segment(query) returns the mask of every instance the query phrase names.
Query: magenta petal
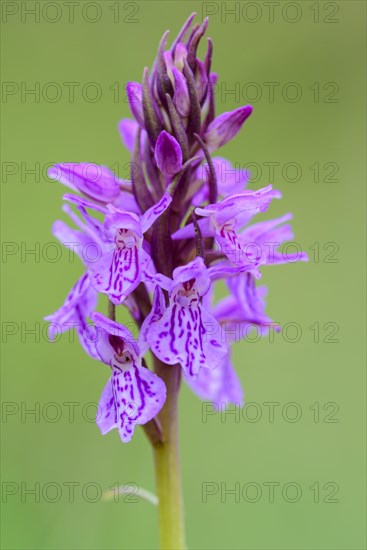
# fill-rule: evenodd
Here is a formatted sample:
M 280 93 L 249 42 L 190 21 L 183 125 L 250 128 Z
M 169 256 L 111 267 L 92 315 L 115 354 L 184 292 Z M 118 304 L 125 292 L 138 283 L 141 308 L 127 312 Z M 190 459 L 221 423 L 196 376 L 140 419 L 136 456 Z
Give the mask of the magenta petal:
M 106 317 L 102 314 L 98 312 L 92 312 L 91 318 L 98 330 L 98 339 L 96 346 L 101 361 L 112 367 L 117 356 L 115 356 L 123 351 L 129 353 L 129 356 L 136 358 L 140 355 L 138 344 L 133 335 L 128 328 L 121 324 Z M 116 350 L 113 345 L 114 341 L 119 341 L 120 343 L 121 350 Z
M 147 336 L 153 324 L 160 320 L 164 313 L 165 309 L 165 301 L 163 292 L 160 286 L 156 285 L 154 291 L 152 307 L 151 311 L 144 321 L 141 328 L 139 338 L 139 343 L 142 353 L 146 353 L 149 349 L 148 336 Z
M 261 278 L 261 274 L 258 273 L 253 264 L 250 263 L 239 266 L 232 265 L 234 264 L 229 261 L 223 261 L 212 266 L 208 268 L 208 274 L 213 282 L 219 279 L 225 279 L 228 277 L 233 277 L 237 276 L 241 273 L 252 270 L 251 271 L 257 278 Z
M 278 191 L 273 189 L 271 185 L 269 185 L 256 191 L 246 190 L 241 193 L 227 197 L 215 204 L 210 204 L 202 208 L 196 208 L 195 211 L 198 215 L 211 217 L 217 224 L 223 224 L 231 220 L 240 219 L 242 225 L 250 219 L 254 215 L 261 212 L 265 212 L 274 198 L 280 198 L 282 194 Z
M 117 426 L 117 417 L 113 389 L 112 376 L 108 381 L 103 391 L 99 402 L 97 414 L 96 418 L 96 422 L 103 436 Z
M 48 171 L 48 176 L 60 182 L 74 190 L 81 192 L 89 198 L 104 204 L 111 202 L 118 197 L 120 190 L 119 180 L 108 168 L 91 163 L 66 163 L 53 165 Z
M 195 287 L 191 286 L 191 291 L 183 285 L 177 285 L 170 298 L 170 305 L 159 320 L 151 324 L 146 336 L 152 351 L 160 360 L 168 364 L 180 363 L 187 378 L 195 378 L 202 368 L 214 368 L 223 358 L 227 351 L 227 347 L 222 340 L 221 328 L 215 318 L 201 306 L 198 293 L 195 291 Z
M 73 204 L 77 206 L 78 207 L 89 208 L 91 209 L 99 212 L 105 214 L 107 211 L 106 207 L 96 204 L 89 200 L 79 196 L 72 194 L 64 194 L 63 197 L 64 200 Z
M 141 276 L 139 256 L 139 249 L 136 244 L 128 248 L 117 249 L 103 254 L 101 258 L 95 262 L 91 262 L 89 266 L 91 279 L 94 288 L 99 292 L 107 294 L 112 302 L 117 305 L 121 304 L 128 295 L 137 287 L 141 280 Z
M 204 296 L 208 292 L 210 288 L 210 281 L 204 261 L 199 255 L 194 260 L 190 262 L 185 265 L 175 268 L 173 272 L 173 278 L 176 285 L 181 283 L 185 283 L 191 281 L 195 279 L 194 287 L 200 297 Z
M 172 239 L 175 240 L 185 239 L 194 237 L 195 235 L 194 224 L 190 223 L 177 230 L 176 232 L 172 234 Z M 198 220 L 198 224 L 200 229 L 201 234 L 203 237 L 214 236 L 215 231 L 210 225 L 210 220 L 207 218 L 202 218 Z
M 209 150 L 214 151 L 228 142 L 237 134 L 246 120 L 251 114 L 253 110 L 252 106 L 247 105 L 230 112 L 223 113 L 213 120 L 209 126 L 205 135 L 205 141 Z
M 85 251 L 94 247 L 98 247 L 94 239 L 92 239 L 86 234 L 82 231 L 80 231 L 70 228 L 67 224 L 60 220 L 57 220 L 53 225 L 52 230 L 52 234 L 67 248 L 78 255 L 85 264 L 84 255 L 85 257 Z
M 44 319 L 51 323 L 48 332 L 50 340 L 54 339 L 56 334 L 64 332 L 68 330 L 75 329 L 78 335 L 81 344 L 85 350 L 92 358 L 97 359 L 99 358 L 95 345 L 96 341 L 95 328 L 88 324 L 87 320 L 91 315 L 97 304 L 97 293 L 91 286 L 90 280 L 87 274 L 84 274 L 75 284 L 67 296 L 63 305 L 55 312 Z
M 142 236 L 141 224 L 138 215 L 128 211 L 122 210 L 109 204 L 108 213 L 105 217 L 105 221 L 104 226 L 106 234 L 111 241 L 114 241 L 116 238 L 116 232 L 120 230 L 122 231 L 127 230 L 131 231 L 140 239 Z
M 179 144 L 176 139 L 164 130 L 159 135 L 155 147 L 155 159 L 158 167 L 166 178 L 172 178 L 182 169 L 182 152 Z
M 117 427 L 121 440 L 125 443 L 129 442 L 133 436 L 134 430 L 137 424 L 143 425 L 156 416 L 161 409 L 166 399 L 166 388 L 164 382 L 155 374 L 142 366 L 138 367 L 137 363 L 134 361 L 121 371 L 113 368 L 112 385 L 112 391 L 114 396 L 115 414 Z
M 131 192 L 121 191 L 117 199 L 112 203 L 117 209 L 121 210 L 125 210 L 131 213 L 140 214 L 141 212 L 135 198 Z
M 145 233 L 153 224 L 165 211 L 172 202 L 172 197 L 167 191 L 158 202 L 146 211 L 143 215 L 141 219 L 141 224 L 142 232 Z
M 75 204 L 85 223 L 78 217 L 68 204 L 63 204 L 63 211 L 67 213 L 72 220 L 83 232 L 87 236 L 93 241 L 99 245 L 104 246 L 107 240 L 102 222 L 94 218 L 87 212 L 86 208 L 93 208 L 100 212 L 106 213 L 106 209 L 88 202 L 83 198 L 72 195 L 64 195 L 64 199 L 74 204 Z
M 190 103 L 187 85 L 186 80 L 183 74 L 178 69 L 174 67 L 172 70 L 174 78 L 174 96 L 173 100 L 179 114 L 184 117 L 188 116 L 190 112 Z
M 224 358 L 221 363 L 218 364 L 216 368 L 212 369 L 203 368 L 196 379 L 185 379 L 191 388 L 201 399 L 212 401 L 215 407 L 219 410 L 222 405 L 226 405 L 231 403 L 239 406 L 243 406 L 243 392 L 240 381 L 232 365 L 229 352 Z
M 266 211 L 272 199 L 281 197 L 279 191 L 273 190 L 271 185 L 256 191 L 246 190 L 236 195 L 232 195 L 215 204 L 210 204 L 202 208 L 196 208 L 195 210 L 198 215 L 209 218 L 211 229 L 215 231 L 217 241 L 221 253 L 226 255 L 233 264 L 243 267 L 250 263 L 252 259 L 247 256 L 244 244 L 239 237 L 237 233 L 237 228 L 242 226 L 250 221 L 255 214 Z M 256 263 L 252 262 L 254 268 L 256 268 Z
M 120 135 L 122 141 L 127 150 L 132 153 L 134 149 L 135 140 L 138 128 L 138 124 L 135 120 L 127 119 L 122 119 L 119 123 L 118 128 Z

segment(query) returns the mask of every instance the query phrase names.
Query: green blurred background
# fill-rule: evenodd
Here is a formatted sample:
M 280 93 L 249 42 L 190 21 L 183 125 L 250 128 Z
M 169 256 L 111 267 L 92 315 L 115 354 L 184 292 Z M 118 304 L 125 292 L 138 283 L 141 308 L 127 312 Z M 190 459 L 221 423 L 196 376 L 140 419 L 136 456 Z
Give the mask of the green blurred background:
M 365 549 L 365 463 L 364 292 L 365 20 L 364 1 L 320 2 L 278 2 L 272 7 L 265 2 L 74 2 L 74 22 L 65 2 L 2 2 L 2 232 L 4 244 L 2 291 L 2 408 L 2 546 L 7 549 L 157 548 L 156 509 L 148 502 L 102 502 L 99 490 L 129 482 L 154 492 L 154 475 L 151 452 L 141 429 L 130 445 L 122 445 L 115 430 L 103 438 L 92 420 L 94 406 L 109 374 L 106 367 L 86 357 L 80 346 L 66 335 L 54 346 L 46 341 L 43 317 L 58 308 L 82 269 L 78 259 L 71 263 L 66 252 L 55 259 L 51 223 L 61 215 L 61 197 L 65 190 L 45 177 L 46 166 L 55 162 L 91 161 L 114 167 L 125 178 L 129 156 L 120 143 L 116 122 L 129 115 L 124 90 L 126 80 L 140 80 L 143 67 L 152 63 L 160 37 L 167 28 L 175 34 L 190 12 L 211 13 L 209 33 L 215 44 L 214 69 L 221 76 L 216 108 L 219 113 L 250 102 L 256 109 L 240 135 L 220 153 L 242 166 L 251 163 L 255 187 L 275 182 L 285 197 L 270 208 L 273 217 L 292 210 L 297 243 L 310 254 L 310 263 L 264 268 L 263 281 L 269 286 L 268 315 L 289 328 L 290 332 L 257 342 L 242 342 L 234 348 L 234 361 L 251 406 L 239 416 L 215 414 L 203 418 L 202 403 L 183 386 L 180 404 L 183 476 L 188 548 L 305 549 Z M 39 18 L 26 12 L 38 3 Z M 214 495 L 201 496 L 208 482 Z M 69 497 L 69 487 L 75 482 L 74 503 Z M 76 402 L 73 423 L 67 410 Z M 269 498 L 269 483 L 274 483 L 274 499 Z M 24 91 L 39 86 L 36 97 Z M 225 494 L 237 484 L 238 495 Z M 40 414 L 26 414 L 26 409 L 37 408 Z M 26 492 L 38 486 L 38 497 Z M 274 99 L 269 94 L 270 83 L 274 83 Z M 67 92 L 75 85 L 74 100 Z M 268 170 L 275 161 L 274 176 Z

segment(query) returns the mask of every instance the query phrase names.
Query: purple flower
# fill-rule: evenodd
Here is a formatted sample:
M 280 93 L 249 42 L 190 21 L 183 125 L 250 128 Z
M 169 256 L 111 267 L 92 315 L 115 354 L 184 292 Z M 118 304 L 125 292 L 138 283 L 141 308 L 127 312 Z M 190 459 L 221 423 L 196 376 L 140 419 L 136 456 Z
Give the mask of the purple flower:
M 173 272 L 172 280 L 159 274 L 155 277 L 159 285 L 156 289 L 154 302 L 151 313 L 146 319 L 141 332 L 147 340 L 154 354 L 162 361 L 170 365 L 180 363 L 187 378 L 196 378 L 202 367 L 211 369 L 217 366 L 227 352 L 227 347 L 221 340 L 221 333 L 219 325 L 215 318 L 201 305 L 201 297 L 205 295 L 211 284 L 203 261 L 200 257 L 184 266 L 176 268 Z M 159 287 L 163 288 L 169 292 L 169 306 L 165 306 L 162 293 Z
M 237 229 L 247 223 L 258 213 L 266 211 L 270 203 L 273 198 L 280 198 L 280 192 L 272 189 L 271 185 L 256 191 L 247 190 L 237 194 L 227 197 L 215 204 L 210 204 L 202 208 L 196 207 L 195 212 L 203 218 L 199 222 L 201 232 L 203 236 L 215 236 L 218 244 L 222 253 L 226 255 L 234 264 L 240 267 L 248 264 L 249 260 L 242 252 L 242 246 L 238 236 Z M 193 224 L 186 226 L 179 230 L 173 235 L 173 239 L 181 239 L 189 237 L 193 235 Z
M 134 341 L 132 334 L 128 329 L 98 313 L 93 313 L 92 318 L 98 329 L 97 351 L 102 362 L 111 367 L 112 375 L 105 387 L 100 399 L 97 419 L 97 423 L 103 435 L 107 433 L 114 428 L 118 429 L 121 440 L 125 443 L 131 440 L 136 425 L 146 423 L 157 415 L 166 400 L 166 390 L 164 382 L 155 374 L 143 366 L 138 343 Z
M 65 198 L 77 205 L 79 210 L 92 228 L 96 231 L 95 237 L 100 246 L 98 257 L 92 261 L 87 261 L 92 284 L 97 291 L 108 295 L 113 304 L 121 304 L 130 293 L 134 291 L 143 279 L 148 281 L 153 278 L 149 273 L 153 268 L 151 258 L 143 246 L 143 238 L 144 234 L 161 214 L 166 210 L 172 199 L 167 192 L 160 200 L 140 217 L 134 213 L 121 210 L 109 204 L 106 208 L 99 207 L 99 211 L 104 213 L 104 222 L 103 226 L 86 212 L 85 208 L 97 209 L 95 205 L 72 195 L 66 195 Z

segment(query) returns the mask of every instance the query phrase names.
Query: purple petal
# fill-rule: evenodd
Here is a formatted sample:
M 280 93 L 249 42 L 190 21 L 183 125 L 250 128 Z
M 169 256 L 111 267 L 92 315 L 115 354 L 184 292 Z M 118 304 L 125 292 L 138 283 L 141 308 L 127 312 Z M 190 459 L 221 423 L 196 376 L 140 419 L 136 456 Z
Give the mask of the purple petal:
M 132 193 L 123 191 L 121 191 L 117 199 L 112 202 L 113 206 L 120 210 L 124 210 L 130 213 L 141 214 L 140 209 Z
M 185 379 L 193 391 L 203 400 L 210 400 L 219 409 L 223 405 L 232 403 L 239 406 L 243 406 L 243 392 L 240 381 L 232 365 L 229 352 L 215 369 L 207 369 L 203 368 L 196 379 Z
M 155 159 L 158 167 L 167 179 L 172 178 L 182 169 L 182 152 L 179 144 L 175 138 L 163 130 L 159 135 L 155 147 Z
M 215 318 L 203 309 L 195 295 L 191 298 L 181 297 L 177 291 L 171 300 L 171 305 L 166 309 L 162 318 L 153 324 L 147 334 L 148 341 L 152 351 L 160 360 L 168 364 L 180 363 L 187 378 L 195 378 L 202 368 L 214 368 L 222 359 L 227 352 L 227 348 L 221 341 L 221 329 Z
M 100 398 L 96 419 L 96 422 L 103 436 L 106 434 L 118 425 L 117 422 L 118 418 L 116 412 L 115 402 L 113 389 L 112 376 L 108 381 L 104 389 Z
M 185 239 L 194 237 L 195 235 L 194 224 L 190 223 L 179 229 L 174 233 L 172 235 L 172 239 L 175 240 Z M 202 218 L 198 220 L 198 224 L 200 229 L 201 235 L 204 237 L 215 236 L 215 230 L 210 226 L 210 222 L 209 218 Z
M 105 229 L 107 235 L 111 241 L 115 240 L 116 236 L 116 232 L 121 229 L 125 230 L 129 230 L 133 232 L 137 237 L 137 238 L 141 239 L 143 234 L 142 232 L 141 223 L 138 215 L 124 210 L 121 210 L 109 204 L 108 212 L 105 217 L 105 221 L 104 225 Z
M 184 117 L 188 116 L 190 112 L 190 102 L 186 80 L 183 74 L 178 69 L 174 67 L 172 71 L 174 78 L 174 96 L 173 100 L 179 114 Z
M 192 261 L 183 266 L 174 269 L 173 274 L 173 278 L 175 285 L 185 283 L 195 279 L 195 289 L 198 293 L 200 297 L 204 296 L 209 290 L 211 284 L 204 261 L 201 257 L 197 257 Z
M 93 312 L 90 317 L 99 330 L 100 335 L 98 339 L 97 348 L 100 358 L 104 363 L 111 366 L 111 357 L 113 358 L 115 351 L 110 342 L 110 336 L 119 337 L 124 343 L 124 348 L 128 350 L 135 358 L 139 356 L 139 347 L 133 335 L 129 329 L 123 325 L 106 317 L 102 314 L 98 312 Z
M 224 145 L 234 137 L 239 131 L 246 120 L 251 114 L 253 110 L 252 106 L 247 105 L 230 112 L 226 112 L 220 115 L 211 122 L 205 135 L 205 141 L 210 152 L 213 151 Z
M 86 207 L 90 208 L 91 207 L 100 212 L 107 213 L 106 209 L 90 203 L 84 199 L 71 195 L 64 195 L 64 199 L 77 205 L 77 208 L 85 223 L 84 224 L 67 203 L 63 205 L 63 210 L 84 233 L 93 241 L 103 248 L 107 244 L 107 240 L 102 222 L 94 218 L 86 211 Z
M 117 248 L 113 251 L 103 254 L 101 258 L 97 261 L 89 264 L 89 271 L 93 287 L 99 292 L 107 294 L 112 302 L 117 305 L 121 304 L 130 293 L 134 291 L 141 281 L 141 275 L 139 255 L 139 247 L 135 244 L 122 248 Z
M 141 224 L 142 232 L 145 233 L 153 224 L 165 211 L 171 203 L 173 198 L 171 196 L 167 191 L 158 202 L 146 211 L 143 215 L 141 219 Z
M 156 285 L 154 291 L 152 307 L 151 311 L 144 321 L 141 327 L 139 338 L 139 344 L 142 354 L 144 354 L 148 351 L 149 347 L 148 339 L 147 335 L 150 330 L 151 326 L 159 320 L 160 320 L 164 313 L 165 309 L 165 300 L 163 292 L 159 285 Z
M 53 165 L 48 171 L 48 176 L 60 182 L 74 190 L 79 191 L 91 199 L 104 204 L 111 202 L 117 198 L 120 192 L 120 181 L 108 168 L 90 163 L 66 163 Z
M 102 394 L 107 397 L 107 401 L 101 402 L 101 409 L 105 411 L 105 415 L 101 414 L 101 421 L 97 423 L 102 430 L 117 427 L 122 442 L 126 443 L 130 441 L 133 435 L 136 425 L 142 425 L 146 423 L 156 416 L 161 409 L 166 399 L 166 388 L 164 382 L 154 373 L 143 367 L 138 367 L 138 363 L 134 361 L 130 365 L 122 370 L 113 369 L 113 374 L 109 382 L 112 386 L 112 391 L 108 390 Z M 111 392 L 113 396 L 113 406 L 109 408 L 109 403 L 111 403 Z M 109 415 L 113 416 L 109 420 Z
M 209 216 L 219 224 L 223 224 L 230 220 L 234 220 L 239 216 L 242 225 L 250 219 L 254 215 L 267 210 L 272 199 L 281 197 L 281 193 L 277 190 L 273 190 L 271 185 L 269 185 L 256 191 L 246 190 L 241 193 L 234 195 L 228 197 L 215 204 L 210 204 L 204 207 L 195 209 L 196 213 L 201 216 Z
M 227 282 L 232 294 L 218 303 L 215 307 L 213 313 L 217 320 L 221 323 L 225 323 L 225 329 L 231 342 L 238 341 L 244 339 L 253 330 L 257 330 L 263 336 L 267 335 L 271 326 L 278 332 L 280 329 L 279 325 L 271 320 L 265 313 L 265 297 L 268 289 L 264 286 L 257 287 L 254 276 L 250 272 L 241 274 L 237 277 L 230 278 Z
M 64 194 L 63 197 L 64 200 L 73 204 L 74 204 L 79 207 L 89 208 L 104 214 L 108 211 L 107 210 L 104 206 L 101 206 L 79 196 L 71 194 Z
M 97 294 L 91 286 L 89 276 L 85 273 L 75 284 L 67 296 L 63 305 L 55 312 L 44 319 L 51 323 L 49 330 L 49 336 L 50 340 L 54 339 L 56 334 L 72 329 L 76 330 L 81 344 L 85 350 L 93 359 L 99 359 L 95 346 L 96 342 L 95 332 L 94 328 L 88 324 L 87 319 L 95 308 L 97 303 Z
M 94 246 L 98 247 L 94 239 L 91 239 L 85 232 L 76 230 L 71 228 L 64 222 L 58 219 L 53 225 L 52 230 L 52 234 L 67 248 L 78 255 L 84 263 L 85 251 Z
M 255 277 L 261 278 L 261 274 L 255 269 L 253 263 L 244 264 L 240 266 L 234 266 L 230 261 L 224 261 L 212 266 L 208 268 L 208 274 L 213 282 L 219 279 L 225 279 L 229 277 L 235 277 L 244 272 L 251 270 Z
M 276 250 L 284 242 L 294 240 L 294 235 L 291 226 L 283 223 L 293 218 L 291 214 L 287 214 L 279 218 L 262 222 L 252 225 L 243 231 L 239 236 L 239 238 L 242 248 L 245 252 L 247 257 L 250 262 L 257 262 L 260 264 L 274 264 L 301 261 L 307 261 L 307 254 L 299 251 L 293 254 L 282 254 Z
M 127 150 L 132 153 L 134 149 L 135 140 L 138 128 L 138 124 L 135 120 L 127 119 L 122 119 L 119 123 L 118 128 L 120 135 L 122 141 Z

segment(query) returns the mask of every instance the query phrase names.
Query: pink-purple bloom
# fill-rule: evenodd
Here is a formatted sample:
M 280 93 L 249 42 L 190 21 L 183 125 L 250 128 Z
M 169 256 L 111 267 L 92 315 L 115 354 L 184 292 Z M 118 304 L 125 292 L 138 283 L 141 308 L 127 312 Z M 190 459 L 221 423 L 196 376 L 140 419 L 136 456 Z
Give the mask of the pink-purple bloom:
M 123 442 L 128 442 L 132 438 L 136 424 L 144 424 L 156 416 L 165 401 L 166 395 L 166 389 L 162 380 L 143 365 L 138 343 L 134 339 L 130 331 L 126 328 L 98 313 L 93 313 L 92 318 L 98 330 L 98 337 L 96 345 L 98 355 L 101 361 L 111 367 L 112 374 L 103 391 L 99 404 L 97 423 L 102 433 L 105 434 L 116 427 Z
M 50 168 L 49 175 L 79 194 L 66 194 L 63 210 L 71 220 L 72 226 L 60 220 L 54 223 L 53 233 L 64 245 L 78 254 L 84 266 L 84 272 L 60 309 L 45 319 L 51 322 L 50 337 L 55 337 L 57 325 L 60 331 L 76 328 L 81 344 L 90 356 L 109 366 L 112 372 L 101 397 L 97 423 L 103 435 L 116 427 L 123 442 L 129 442 L 136 426 L 145 424 L 156 418 L 166 399 L 166 384 L 152 369 L 147 355 L 150 351 L 154 369 L 158 363 L 168 370 L 179 364 L 188 385 L 203 399 L 221 403 L 243 403 L 243 393 L 239 377 L 232 365 L 231 346 L 245 338 L 249 331 L 256 330 L 262 335 L 271 328 L 280 329 L 265 313 L 265 287 L 256 285 L 264 265 L 308 260 L 303 252 L 284 255 L 280 246 L 294 238 L 289 222 L 291 214 L 272 220 L 253 220 L 266 212 L 274 199 L 281 199 L 281 193 L 270 185 L 257 190 L 251 189 L 250 174 L 221 157 L 212 157 L 212 153 L 236 136 L 254 109 L 248 105 L 215 116 L 214 85 L 219 77 L 212 70 L 212 44 L 209 38 L 204 59 L 197 58 L 198 47 L 207 29 L 208 20 L 189 31 L 194 17 L 190 17 L 170 47 L 166 48 L 167 34 L 163 35 L 152 70 L 145 67 L 141 83 L 127 82 L 126 91 L 132 119 L 122 119 L 118 127 L 122 142 L 131 155 L 131 180 L 118 179 L 107 167 L 84 163 L 62 163 Z M 140 331 L 136 340 L 129 330 L 116 320 L 116 305 L 126 307 Z M 218 280 L 226 282 L 228 296 L 213 304 L 214 286 Z M 96 311 L 98 294 L 106 294 L 109 301 L 109 318 Z
M 143 328 L 150 348 L 161 361 L 167 364 L 173 364 L 180 363 L 187 379 L 197 378 L 202 368 L 215 369 L 227 353 L 227 345 L 220 340 L 220 327 L 217 321 L 206 308 L 202 306 L 202 298 L 209 290 L 211 283 L 206 267 L 202 258 L 198 257 L 187 265 L 175 268 L 171 279 L 161 275 L 157 275 L 158 288 L 156 289 L 155 302 L 152 309 L 152 314 L 148 316 L 144 322 Z M 169 303 L 166 307 L 160 288 L 169 292 Z

